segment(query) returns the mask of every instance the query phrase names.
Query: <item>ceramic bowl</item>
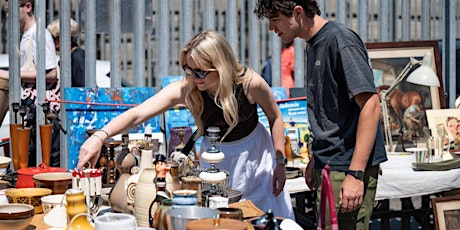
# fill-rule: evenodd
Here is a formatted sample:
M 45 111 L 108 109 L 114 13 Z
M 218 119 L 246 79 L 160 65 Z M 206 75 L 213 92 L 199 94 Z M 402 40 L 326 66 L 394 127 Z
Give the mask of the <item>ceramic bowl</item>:
M 26 204 L 6 204 L 4 205 L 0 205 L 0 229 L 24 229 L 28 227 L 34 216 L 34 207 L 30 205 Z
M 35 214 L 39 214 L 43 212 L 42 206 L 41 203 L 41 198 L 44 196 L 49 195 L 53 192 L 52 191 L 51 189 L 43 188 L 12 188 L 5 191 L 5 194 L 10 204 L 13 203 L 17 203 L 28 204 L 33 206 L 35 211 Z
M 229 199 L 228 203 L 230 204 L 239 202 L 242 196 L 242 192 L 235 190 L 230 189 L 226 192 L 228 192 L 227 198 L 228 196 Z
M 56 195 L 51 195 L 43 196 L 41 199 L 43 212 L 45 215 L 52 209 L 58 205 L 62 204 L 61 203 L 65 206 L 67 205 L 67 203 L 65 199 L 65 194 L 54 194 Z
M 216 209 L 220 211 L 219 217 L 221 218 L 234 219 L 239 220 L 243 220 L 243 213 L 241 209 L 240 208 L 226 207 L 221 207 Z
M 294 179 L 292 178 L 302 177 L 303 175 L 302 170 L 300 168 L 294 167 L 286 167 L 286 179 Z
M 69 172 L 51 172 L 49 173 L 40 173 L 33 176 L 33 179 L 35 183 L 35 187 L 38 188 L 47 188 L 52 190 L 52 194 L 63 194 L 69 189 L 72 187 L 72 174 Z
M 195 190 L 177 190 L 173 191 L 174 198 L 175 197 L 196 197 L 197 195 L 197 191 Z
M 8 157 L 2 156 L 0 156 L 0 168 L 7 168 L 10 163 L 12 159 Z
M 187 207 L 175 208 L 169 209 L 166 213 L 166 217 L 168 225 L 173 229 L 186 229 L 186 224 L 192 220 L 207 218 L 213 218 L 219 215 L 219 211 L 215 209 L 205 207 L 193 206 L 185 206 Z

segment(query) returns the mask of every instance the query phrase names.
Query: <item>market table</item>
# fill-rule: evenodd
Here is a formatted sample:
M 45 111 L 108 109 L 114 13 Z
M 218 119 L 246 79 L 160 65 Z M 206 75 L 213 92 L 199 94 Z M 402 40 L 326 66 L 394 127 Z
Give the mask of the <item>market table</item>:
M 413 154 L 401 153 L 388 153 L 388 161 L 381 164 L 382 173 L 379 177 L 376 196 L 376 200 L 380 200 L 400 198 L 433 194 L 440 192 L 452 190 L 460 187 L 460 169 L 454 169 L 443 171 L 424 171 L 418 170 L 411 164 L 415 161 L 415 157 Z M 290 194 L 295 194 L 301 192 L 310 191 L 303 177 L 291 179 L 286 180 L 286 187 Z
M 388 161 L 381 164 L 382 174 L 379 178 L 376 197 L 376 200 L 392 199 L 397 198 L 404 198 L 410 196 L 422 196 L 450 190 L 460 188 L 460 168 L 442 171 L 423 171 L 417 169 L 411 164 L 415 162 L 415 155 L 403 153 L 388 153 Z
M 415 159 L 415 155 L 406 153 L 394 153 L 390 152 L 388 155 L 388 161 L 381 164 L 382 174 L 379 178 L 378 182 L 376 198 L 378 205 L 374 210 L 372 219 L 381 219 L 381 229 L 389 229 L 389 218 L 401 217 L 401 229 L 406 229 L 410 228 L 410 220 L 412 216 L 419 222 L 423 229 L 432 229 L 429 216 L 432 214 L 431 201 L 431 196 L 442 196 L 442 192 L 445 192 L 460 188 L 460 168 L 441 171 L 425 171 L 419 170 L 413 166 Z M 390 199 L 400 199 L 401 203 L 401 208 L 393 211 L 390 207 Z M 421 207 L 415 208 L 411 200 L 415 197 L 421 197 Z
M 409 226 L 410 216 L 421 216 L 431 212 L 430 205 L 430 196 L 442 192 L 460 188 L 460 169 L 454 169 L 443 171 L 417 171 L 412 165 L 415 160 L 415 156 L 407 153 L 388 153 L 388 161 L 381 164 L 382 173 L 379 177 L 376 198 L 380 204 L 378 209 L 374 210 L 373 219 L 381 219 L 381 225 L 382 229 L 389 229 L 389 218 L 401 217 L 403 226 Z M 312 201 L 312 195 L 314 192 L 309 189 L 305 182 L 304 176 L 292 179 L 288 179 L 285 186 L 295 201 L 295 206 L 296 210 L 305 212 L 307 203 Z M 400 199 L 402 204 L 401 210 L 390 210 L 389 199 Z M 417 197 L 422 196 L 422 207 L 415 209 L 412 204 L 411 197 Z M 33 221 L 34 224 L 40 224 L 41 216 L 36 216 Z M 424 220 L 426 225 L 430 224 Z
M 425 171 L 417 170 L 412 164 L 415 160 L 415 155 L 406 153 L 388 153 L 388 161 L 381 164 L 382 173 L 379 177 L 377 188 L 376 198 L 378 205 L 374 211 L 372 219 L 381 219 L 381 229 L 389 229 L 389 218 L 401 217 L 402 229 L 408 229 L 411 217 L 417 217 L 420 221 L 423 228 L 430 228 L 429 218 L 423 218 L 421 217 L 429 217 L 433 210 L 430 208 L 431 196 L 444 192 L 460 188 L 460 168 L 443 171 Z M 306 184 L 304 178 L 288 179 L 285 186 L 291 195 L 295 200 L 296 210 L 305 210 L 305 204 L 311 196 L 311 191 Z M 390 200 L 399 199 L 401 202 L 401 210 L 390 210 Z M 421 208 L 414 208 L 412 201 L 412 197 L 421 197 Z

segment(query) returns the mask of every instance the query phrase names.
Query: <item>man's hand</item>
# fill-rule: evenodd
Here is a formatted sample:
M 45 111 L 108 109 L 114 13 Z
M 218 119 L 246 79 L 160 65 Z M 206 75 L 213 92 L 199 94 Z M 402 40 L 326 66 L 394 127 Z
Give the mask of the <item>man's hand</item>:
M 341 204 L 341 212 L 351 212 L 361 207 L 363 201 L 364 187 L 364 182 L 358 179 L 357 179 L 350 175 L 347 175 L 344 180 L 340 188 L 339 199 L 339 204 Z
M 305 170 L 305 181 L 308 187 L 312 190 L 314 190 L 315 186 L 314 173 L 314 157 L 311 157 L 309 162 L 308 162 L 307 166 Z

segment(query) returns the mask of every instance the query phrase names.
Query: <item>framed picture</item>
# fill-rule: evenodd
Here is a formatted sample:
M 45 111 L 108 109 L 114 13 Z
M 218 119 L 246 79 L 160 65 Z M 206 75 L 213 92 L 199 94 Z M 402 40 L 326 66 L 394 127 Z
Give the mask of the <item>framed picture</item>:
M 401 130 L 405 131 L 404 140 L 411 139 L 411 136 L 416 137 L 424 136 L 423 129 L 427 124 L 425 111 L 428 109 L 441 109 L 446 107 L 445 102 L 442 85 L 442 70 L 439 49 L 437 41 L 417 41 L 413 42 L 390 42 L 366 43 L 374 75 L 374 80 L 378 94 L 384 89 L 388 89 L 410 61 L 411 57 L 421 61 L 426 53 L 432 53 L 432 67 L 436 74 L 440 82 L 441 87 L 436 87 L 424 86 L 406 82 L 405 79 L 390 92 L 388 103 L 389 113 L 389 124 L 392 136 L 400 134 Z M 416 70 L 414 66 L 410 71 Z
M 432 198 L 432 203 L 435 222 L 436 228 L 437 230 L 441 230 L 460 229 L 460 195 L 456 195 L 458 196 L 453 196 L 436 198 Z
M 434 138 L 441 136 L 448 136 L 450 140 L 460 136 L 460 109 L 436 109 L 434 110 L 426 110 L 426 114 L 428 122 L 428 125 L 432 133 L 431 134 Z

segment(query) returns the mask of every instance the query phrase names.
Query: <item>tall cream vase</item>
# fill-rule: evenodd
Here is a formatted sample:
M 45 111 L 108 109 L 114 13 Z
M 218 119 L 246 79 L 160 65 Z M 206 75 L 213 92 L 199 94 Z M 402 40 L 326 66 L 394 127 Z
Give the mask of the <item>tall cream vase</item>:
M 134 207 L 136 220 L 139 227 L 149 227 L 149 219 L 150 215 L 154 215 L 156 209 L 154 207 L 150 211 L 151 203 L 155 200 L 156 196 L 156 186 L 154 182 L 154 178 L 156 177 L 156 173 L 155 168 L 144 168 L 141 172 L 138 182 L 136 186 L 134 197 Z
M 139 166 L 138 171 L 135 172 L 131 171 L 132 175 L 127 178 L 126 181 L 127 189 L 126 187 L 128 209 L 134 211 L 134 198 L 137 184 L 139 180 L 139 178 L 145 168 L 150 168 L 154 167 L 153 164 L 153 151 L 149 149 L 143 149 L 141 152 L 141 157 Z

